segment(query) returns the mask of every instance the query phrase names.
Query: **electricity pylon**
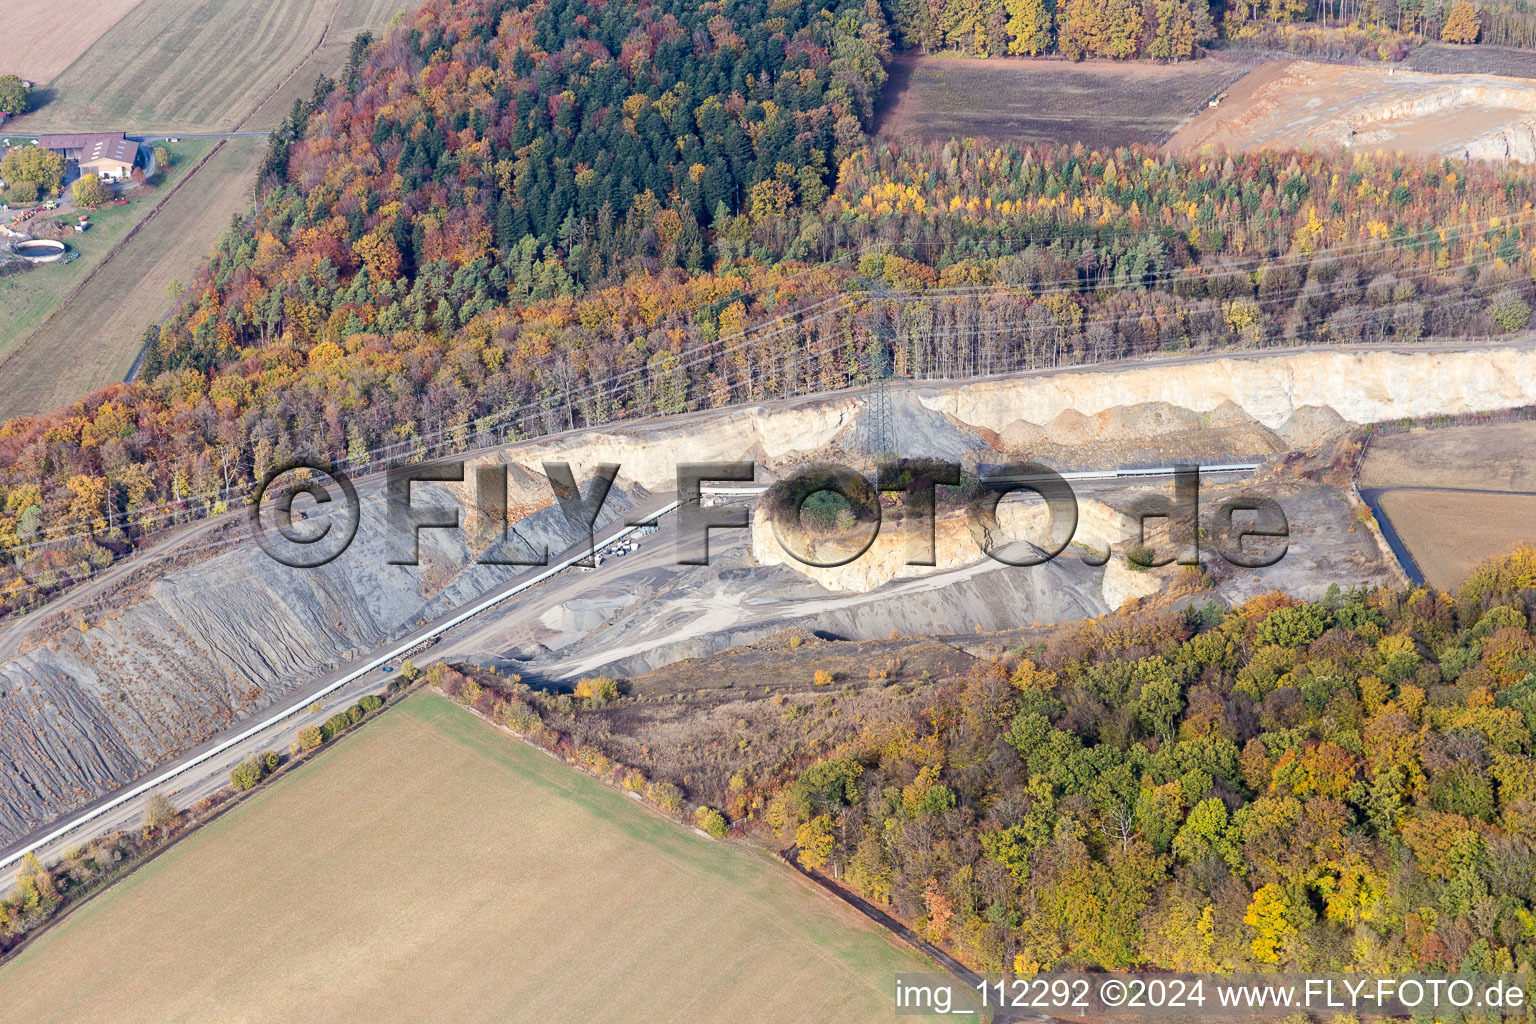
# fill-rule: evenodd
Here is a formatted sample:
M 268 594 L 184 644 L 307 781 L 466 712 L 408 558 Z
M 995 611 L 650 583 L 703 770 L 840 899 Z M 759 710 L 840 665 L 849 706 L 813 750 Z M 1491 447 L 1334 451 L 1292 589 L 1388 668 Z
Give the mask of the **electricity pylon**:
M 865 366 L 869 383 L 869 391 L 861 427 L 861 447 L 864 455 L 869 459 L 878 478 L 896 458 L 896 438 L 890 400 L 890 383 L 894 376 L 886 346 L 896 338 L 894 329 L 878 320 L 872 310 L 865 319 L 870 335 Z M 889 289 L 881 282 L 871 282 L 871 291 L 876 298 L 889 298 Z

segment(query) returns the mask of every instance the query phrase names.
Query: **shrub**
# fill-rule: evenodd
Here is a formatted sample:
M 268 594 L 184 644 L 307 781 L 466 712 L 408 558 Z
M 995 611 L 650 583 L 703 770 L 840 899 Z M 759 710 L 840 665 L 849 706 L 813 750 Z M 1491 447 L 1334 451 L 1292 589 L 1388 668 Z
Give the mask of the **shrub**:
M 322 745 L 325 739 L 320 729 L 312 725 L 303 727 L 297 732 L 297 742 L 299 751 L 309 751 L 317 748 Z
M 520 701 L 502 703 L 499 710 L 499 716 L 502 722 L 515 731 L 524 734 L 530 733 L 541 727 L 542 721 L 530 706 Z
M 1489 308 L 1489 316 L 1500 329 L 1506 332 L 1512 332 L 1524 328 L 1529 321 L 1531 313 L 1529 305 L 1513 289 L 1506 289 L 1495 296 Z
M 616 699 L 620 696 L 620 689 L 617 681 L 609 677 L 585 677 L 578 680 L 574 692 L 576 698 L 588 700 L 591 704 L 600 704 Z
M 602 776 L 607 774 L 612 768 L 612 762 L 599 747 L 588 745 L 584 745 L 576 749 L 575 758 L 578 763 L 583 765 L 595 774 Z
M 335 714 L 326 720 L 320 727 L 323 739 L 328 741 L 347 729 L 354 723 L 350 711 L 343 711 Z
M 232 770 L 230 774 L 231 784 L 236 791 L 243 792 L 252 789 L 262 781 L 267 773 L 264 763 L 254 756 L 243 761 Z
M 280 763 L 280 755 L 274 751 L 266 751 L 260 755 L 261 762 L 267 773 L 276 770 Z
M 38 200 L 40 192 L 39 188 L 35 183 L 27 181 L 17 181 L 9 183 L 4 195 L 5 200 L 9 203 L 30 203 Z
M 370 713 L 379 709 L 383 705 L 383 701 L 378 695 L 368 694 L 359 699 L 358 706 L 366 713 Z
M 648 785 L 646 791 L 647 798 L 655 805 L 665 811 L 675 813 L 681 810 L 683 806 L 683 796 L 681 790 L 675 785 L 665 782 L 653 782 Z
M 727 833 L 728 827 L 724 817 L 718 810 L 705 806 L 699 806 L 694 813 L 694 824 L 714 839 L 723 839 Z
M 813 680 L 813 685 L 818 686 L 827 686 L 832 684 L 834 680 L 833 672 L 823 669 L 819 669 L 814 673 Z
M 1156 554 L 1153 548 L 1147 545 L 1138 545 L 1128 551 L 1126 557 L 1128 567 L 1134 571 L 1145 571 L 1151 568 L 1156 558 Z

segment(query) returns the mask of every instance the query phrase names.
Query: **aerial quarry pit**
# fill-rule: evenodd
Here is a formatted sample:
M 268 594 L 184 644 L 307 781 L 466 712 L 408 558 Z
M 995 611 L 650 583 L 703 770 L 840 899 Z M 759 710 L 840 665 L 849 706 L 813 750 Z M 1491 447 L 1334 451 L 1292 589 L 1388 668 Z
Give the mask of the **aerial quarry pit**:
M 1529 79 L 1475 74 L 1433 74 L 1395 68 L 1361 67 L 1296 60 L 1267 62 L 1231 86 L 1217 106 L 1206 108 L 1165 145 L 1170 153 L 1271 148 L 1338 148 L 1372 152 L 1379 150 L 1478 160 L 1536 161 L 1536 83 Z
M 0 291 L 0 1023 L 862 1024 L 894 1017 L 1002 1023 L 1536 1024 L 1536 323 L 1536 0 L 1390 4 L 1094 0 L 626 0 L 10 0 L 0 26 Z
M 974 528 L 956 513 L 937 516 L 936 566 L 907 566 L 902 533 L 884 530 L 866 555 L 838 568 L 814 569 L 785 556 L 759 515 L 752 529 L 713 532 L 710 565 L 678 565 L 675 515 L 594 570 L 569 570 L 444 634 L 431 658 L 496 667 L 560 689 L 593 672 L 632 677 L 798 627 L 832 640 L 967 635 L 1095 617 L 1130 603 L 1238 602 L 1274 589 L 1315 599 L 1331 584 L 1395 584 L 1403 573 L 1349 484 L 1359 424 L 1486 412 L 1536 404 L 1536 349 L 1511 345 L 1223 355 L 1051 372 L 964 383 L 911 383 L 894 386 L 889 401 L 902 456 L 956 460 L 971 470 L 1035 459 L 1071 475 L 1079 504 L 1078 534 L 1056 560 L 1028 568 L 1005 565 L 984 555 Z M 423 530 L 420 567 L 387 565 L 383 495 L 365 489 L 358 538 L 341 557 L 319 569 L 285 568 L 245 541 L 166 573 L 111 612 L 46 618 L 11 643 L 0 671 L 0 756 L 14 768 L 0 782 L 0 834 L 6 846 L 304 690 L 315 678 L 507 582 L 519 569 L 477 564 L 476 530 Z M 862 468 L 857 441 L 865 394 L 845 392 L 698 414 L 673 421 L 643 421 L 514 444 L 476 459 L 509 465 L 511 532 L 532 550 L 565 551 L 577 542 L 549 497 L 543 462 L 569 461 L 583 487 L 603 461 L 622 467 L 595 528 L 600 538 L 671 496 L 679 462 L 752 461 L 762 484 L 829 459 Z M 1172 493 L 1170 476 L 1116 478 L 1115 470 L 1190 463 L 1257 463 L 1257 469 L 1202 479 L 1202 510 L 1237 492 L 1274 497 L 1290 521 L 1289 552 L 1270 568 L 1240 569 L 1203 549 L 1201 567 L 1132 568 L 1123 555 L 1136 540 L 1128 507 L 1140 495 Z M 418 490 L 417 504 L 469 499 L 446 488 Z M 1039 519 L 1026 500 L 1000 518 L 1007 524 Z M 1117 552 L 1107 565 L 1094 564 L 1107 547 Z

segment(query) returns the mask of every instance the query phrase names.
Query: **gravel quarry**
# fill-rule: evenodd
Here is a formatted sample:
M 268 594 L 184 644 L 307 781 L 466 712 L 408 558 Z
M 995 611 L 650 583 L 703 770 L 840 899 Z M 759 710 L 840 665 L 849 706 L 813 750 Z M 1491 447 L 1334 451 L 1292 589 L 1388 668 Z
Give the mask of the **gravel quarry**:
M 1477 74 L 1433 74 L 1396 68 L 1357 67 L 1296 60 L 1267 62 L 1232 85 L 1219 105 L 1202 111 L 1165 145 L 1170 153 L 1196 153 L 1203 149 L 1243 151 L 1264 148 L 1327 148 L 1398 151 L 1430 156 L 1490 160 L 1536 161 L 1536 82 L 1527 79 Z
M 1168 478 L 1082 480 L 1077 543 L 1048 565 L 1007 567 L 984 556 L 965 521 L 939 517 L 939 562 L 931 570 L 903 565 L 895 533 L 868 557 L 826 573 L 771 555 L 759 530 L 717 531 L 707 567 L 676 564 L 676 515 L 594 570 L 568 571 L 443 636 L 430 656 L 492 664 L 559 687 L 585 673 L 639 674 L 795 627 L 848 640 L 1013 629 L 1098 615 L 1131 601 L 1240 600 L 1276 588 L 1315 597 L 1331 582 L 1389 583 L 1399 572 L 1343 480 L 1322 471 L 1351 425 L 1383 419 L 1498 409 L 1536 402 L 1536 351 L 1513 347 L 1286 353 L 1195 358 L 968 382 L 895 385 L 890 404 L 902 455 L 956 459 L 971 469 L 1034 458 L 1070 472 L 1241 458 L 1260 463 L 1258 471 L 1205 484 L 1203 503 L 1246 488 L 1280 500 L 1293 526 L 1288 556 L 1267 570 L 1240 570 L 1208 559 L 1201 580 L 1174 566 L 1143 572 L 1085 557 L 1125 538 L 1130 503 L 1143 493 L 1171 493 Z M 523 569 L 475 564 L 483 543 L 459 531 L 423 531 L 421 566 L 388 565 L 381 496 L 364 486 L 361 529 L 347 553 L 320 569 L 294 570 L 270 560 L 246 540 L 129 589 L 108 610 L 40 618 L 0 661 L 0 839 L 12 842 L 278 703 L 350 658 L 521 575 Z M 597 527 L 615 527 L 671 496 L 677 462 L 752 461 L 762 483 L 828 457 L 860 467 L 857 440 L 866 396 L 855 391 L 629 424 L 515 444 L 475 459 L 509 466 L 511 529 L 530 550 L 565 551 L 578 540 L 550 498 L 541 463 L 568 461 L 584 486 L 599 462 L 622 466 Z M 464 487 L 417 487 L 417 506 L 472 502 Z

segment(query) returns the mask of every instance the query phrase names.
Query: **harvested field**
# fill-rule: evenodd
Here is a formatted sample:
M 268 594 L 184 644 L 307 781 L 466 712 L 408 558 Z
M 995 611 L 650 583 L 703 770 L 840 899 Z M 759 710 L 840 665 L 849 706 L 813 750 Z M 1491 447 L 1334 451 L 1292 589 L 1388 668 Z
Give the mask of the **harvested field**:
M 34 96 L 38 110 L 15 121 L 18 130 L 31 132 L 104 130 L 193 132 L 231 130 L 271 92 L 290 80 L 322 39 L 344 55 L 352 35 L 332 40 L 332 32 L 381 27 L 395 11 L 407 6 L 395 0 L 270 0 L 261 4 L 235 0 L 145 0 L 119 19 L 84 53 Z M 312 68 L 335 74 L 342 57 L 331 66 Z M 301 91 L 307 93 L 314 82 L 312 73 Z
M 51 316 L 29 321 L 32 333 L 0 363 L 0 419 L 46 412 L 94 390 L 121 381 L 138 355 L 144 328 L 159 319 L 172 303 L 166 288 L 172 280 L 189 283 L 233 213 L 244 213 L 251 204 L 251 186 L 265 146 L 264 139 L 232 139 L 197 172 L 196 179 L 174 196 L 63 308 L 51 308 Z M 73 268 L 63 268 L 52 283 L 72 289 L 90 270 L 84 258 Z M 200 140 L 194 150 L 189 144 L 175 171 L 188 169 L 211 144 Z M 7 283 L 25 281 L 21 276 L 0 281 L 0 307 Z M 0 338 L 12 335 L 10 325 L 0 325 Z
M 514 740 L 438 696 L 412 698 L 190 838 L 58 924 L 0 970 L 9 1015 L 32 1021 L 287 1020 L 321 1016 L 336 1021 L 620 1020 L 809 1022 L 883 1019 L 894 972 L 933 969 L 849 909 L 746 850 L 710 842 Z
M 1536 421 L 1514 421 L 1416 429 L 1399 433 L 1377 433 L 1372 439 L 1359 474 L 1360 487 L 1375 491 L 1375 500 L 1428 582 L 1442 588 L 1458 587 L 1477 564 L 1489 557 L 1505 554 L 1517 544 L 1536 542 L 1536 432 Z
M 145 0 L 97 0 L 70 6 L 67 26 L 61 24 L 59 0 L 8 0 L 5 13 L 5 73 L 14 73 L 37 84 L 46 83 L 64 70 L 119 20 Z
M 1237 80 L 1251 64 L 1225 57 L 1171 65 L 1090 60 L 1075 63 L 1056 59 L 929 57 L 902 56 L 891 64 L 878 130 L 884 134 L 933 141 L 970 137 L 1034 144 L 1079 142 L 1103 150 L 1133 143 L 1162 144 L 1215 94 Z
M 1429 583 L 1444 590 L 1459 587 L 1478 564 L 1490 557 L 1506 554 L 1520 543 L 1536 543 L 1536 495 L 1404 488 L 1381 493 L 1378 502 Z
M 342 0 L 336 10 L 324 42 L 317 51 L 302 64 L 287 82 L 261 106 L 244 126 L 248 129 L 268 129 L 278 126 L 288 115 L 295 99 L 308 99 L 312 93 L 315 80 L 323 73 L 335 77 L 344 68 L 352 40 L 362 31 L 371 31 L 375 38 L 381 37 L 383 28 L 399 13 L 414 10 L 418 0 Z
M 1239 150 L 1266 148 L 1345 148 L 1367 151 L 1381 150 L 1477 159 L 1536 161 L 1536 83 L 1520 78 L 1489 75 L 1440 75 L 1386 68 L 1341 66 L 1299 60 L 1268 62 L 1231 87 L 1220 107 L 1205 110 L 1170 140 L 1166 149 L 1177 154 L 1207 148 Z
M 1412 430 L 1404 433 L 1377 433 L 1372 439 L 1359 475 L 1359 485 L 1370 488 L 1401 487 L 1455 488 L 1479 490 L 1536 492 L 1536 424 L 1536 420 Z
M 1509 47 L 1481 45 L 1469 46 L 1435 43 L 1416 49 L 1398 67 L 1436 74 L 1478 74 L 1528 78 L 1536 78 L 1536 52 Z

